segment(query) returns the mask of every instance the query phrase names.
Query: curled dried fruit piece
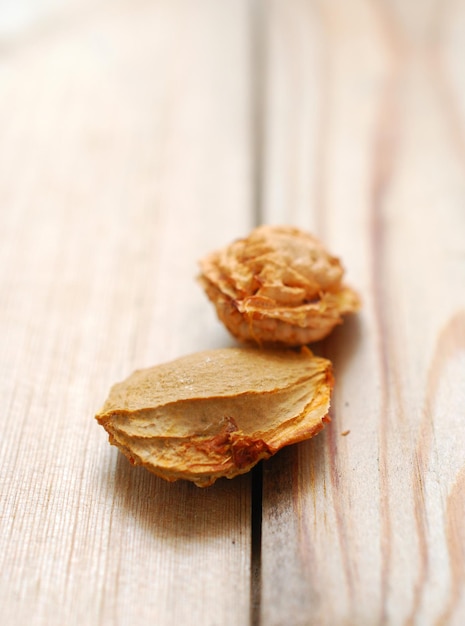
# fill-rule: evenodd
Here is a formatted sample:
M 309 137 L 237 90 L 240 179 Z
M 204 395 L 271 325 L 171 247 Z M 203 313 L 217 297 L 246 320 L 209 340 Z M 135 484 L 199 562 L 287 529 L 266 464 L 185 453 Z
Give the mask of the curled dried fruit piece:
M 114 444 L 135 464 L 139 464 L 166 480 L 187 479 L 200 486 L 209 486 L 219 477 L 232 477 L 247 472 L 259 461 L 269 457 L 285 446 L 311 437 L 322 429 L 327 418 L 333 379 L 329 360 L 315 357 L 306 347 L 299 352 L 288 350 L 261 351 L 253 348 L 227 348 L 196 353 L 155 367 L 134 372 L 129 378 L 113 387 L 105 404 L 96 418 L 109 434 L 110 443 Z
M 339 260 L 329 254 L 318 240 L 309 234 L 292 227 L 278 226 L 262 226 L 254 230 L 247 238 L 238 240 L 225 248 L 209 255 L 200 262 L 201 270 L 200 280 L 210 300 L 215 304 L 218 316 L 235 337 L 244 341 L 255 341 L 259 344 L 278 344 L 290 346 L 304 345 L 322 339 L 330 333 L 334 326 L 342 322 L 342 315 L 356 311 L 360 305 L 357 294 L 342 283 L 343 269 Z

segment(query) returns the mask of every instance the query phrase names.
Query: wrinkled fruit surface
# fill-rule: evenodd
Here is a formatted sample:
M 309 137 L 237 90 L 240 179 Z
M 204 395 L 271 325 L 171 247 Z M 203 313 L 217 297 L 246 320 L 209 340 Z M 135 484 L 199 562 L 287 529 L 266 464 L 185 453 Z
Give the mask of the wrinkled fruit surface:
M 96 418 L 109 434 L 110 443 L 117 445 L 133 464 L 141 465 L 166 480 L 187 479 L 200 486 L 209 486 L 219 477 L 232 477 L 247 472 L 259 461 L 271 456 L 284 446 L 312 437 L 322 429 L 327 418 L 333 379 L 330 361 L 315 356 L 305 347 L 299 353 L 291 350 L 274 350 L 262 351 L 252 348 L 227 348 L 196 353 L 155 367 L 134 372 L 129 378 L 113 387 L 101 411 Z
M 321 339 L 328 335 L 336 324 L 341 323 L 343 315 L 358 310 L 360 303 L 356 293 L 342 283 L 343 269 L 339 260 L 328 253 L 320 242 L 311 235 L 292 227 L 280 226 L 262 226 L 255 229 L 247 238 L 238 240 L 221 250 L 212 253 L 200 261 L 201 273 L 199 279 L 209 298 L 214 304 L 220 319 L 237 339 L 244 341 L 254 341 L 260 344 L 278 344 L 290 346 L 304 345 Z

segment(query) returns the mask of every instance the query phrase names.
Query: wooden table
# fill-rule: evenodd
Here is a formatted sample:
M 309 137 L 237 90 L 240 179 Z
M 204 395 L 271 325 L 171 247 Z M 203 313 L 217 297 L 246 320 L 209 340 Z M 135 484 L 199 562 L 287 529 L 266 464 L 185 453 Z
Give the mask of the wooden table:
M 160 626 L 461 625 L 465 624 L 465 1 L 335 0 L 44 0 L 9 0 L 0 6 L 0 351 L 1 443 L 0 623 L 6 626 L 156 625 Z M 128 464 L 93 419 L 111 385 L 134 370 L 202 349 L 233 344 L 195 280 L 200 256 L 249 232 L 256 223 L 291 223 L 316 233 L 345 262 L 348 281 L 360 291 L 364 305 L 359 315 L 339 328 L 317 349 L 333 360 L 337 379 L 332 405 L 332 423 L 316 439 L 286 449 L 251 474 L 204 489 L 181 483 L 170 484 Z

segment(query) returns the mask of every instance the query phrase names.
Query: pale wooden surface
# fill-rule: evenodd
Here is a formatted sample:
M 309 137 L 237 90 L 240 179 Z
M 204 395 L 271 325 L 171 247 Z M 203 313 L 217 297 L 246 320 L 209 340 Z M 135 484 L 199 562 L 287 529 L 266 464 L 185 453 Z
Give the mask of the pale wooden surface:
M 208 250 L 251 228 L 247 48 L 244 2 L 204 2 L 120 2 L 53 7 L 8 40 L 2 50 L 0 120 L 1 341 L 2 453 L 1 475 L 0 623 L 7 625 L 178 624 L 246 624 L 249 616 L 250 560 L 250 478 L 228 481 L 203 491 L 189 484 L 170 485 L 142 471 L 134 470 L 121 458 L 93 419 L 111 385 L 135 369 L 205 347 L 230 342 L 195 281 L 197 259 Z
M 0 621 L 6 625 L 255 624 L 263 625 L 464 624 L 465 612 L 465 2 L 262 0 L 261 111 L 259 132 L 254 128 L 253 9 L 245 0 L 8 1 L 0 4 L 0 393 L 3 400 L 0 479 Z M 197 257 L 249 231 L 259 213 L 263 221 L 293 223 L 317 232 L 344 262 L 365 303 L 362 312 L 317 348 L 334 360 L 337 379 L 330 426 L 314 440 L 283 451 L 263 466 L 262 549 L 256 550 L 260 502 L 249 475 L 202 490 L 190 485 L 166 483 L 126 464 L 92 418 L 112 383 L 135 369 L 195 350 L 232 343 L 195 282 Z M 263 180 L 261 213 L 253 205 L 255 180 Z M 264 154 L 261 176 L 251 158 Z M 254 148 L 254 136 L 263 137 L 262 150 Z
M 264 624 L 465 624 L 465 129 L 465 2 L 287 2 L 279 0 L 271 2 L 270 38 L 275 57 L 270 68 L 268 108 L 268 209 L 273 220 L 293 219 L 316 230 L 343 258 L 365 301 L 362 313 L 325 342 L 321 349 L 335 362 L 337 384 L 332 407 L 333 425 L 321 436 L 268 462 L 264 471 L 262 575 L 262 615 Z

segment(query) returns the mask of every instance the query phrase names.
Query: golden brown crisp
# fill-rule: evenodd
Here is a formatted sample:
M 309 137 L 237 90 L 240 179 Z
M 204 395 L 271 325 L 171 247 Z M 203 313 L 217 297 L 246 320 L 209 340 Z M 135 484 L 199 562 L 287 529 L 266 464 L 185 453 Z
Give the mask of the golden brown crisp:
M 269 457 L 285 446 L 311 437 L 320 431 L 326 422 L 333 382 L 331 364 L 328 360 L 316 357 L 305 347 L 299 352 L 288 350 L 263 351 L 253 348 L 230 348 L 200 352 L 152 368 L 136 371 L 126 380 L 114 386 L 97 419 L 109 434 L 110 443 L 116 445 L 134 464 L 141 465 L 166 480 L 186 479 L 201 487 L 210 485 L 219 477 L 231 478 L 248 471 L 259 461 Z
M 261 226 L 252 231 L 247 238 L 237 240 L 225 248 L 210 254 L 200 262 L 201 274 L 199 278 L 209 298 L 214 304 L 220 319 L 237 339 L 244 341 L 254 341 L 259 344 L 278 344 L 290 346 L 304 345 L 321 339 L 328 335 L 334 327 L 342 322 L 342 316 L 356 311 L 360 305 L 359 298 L 353 290 L 342 283 L 343 269 L 339 260 L 329 254 L 316 238 L 293 227 L 279 226 Z

